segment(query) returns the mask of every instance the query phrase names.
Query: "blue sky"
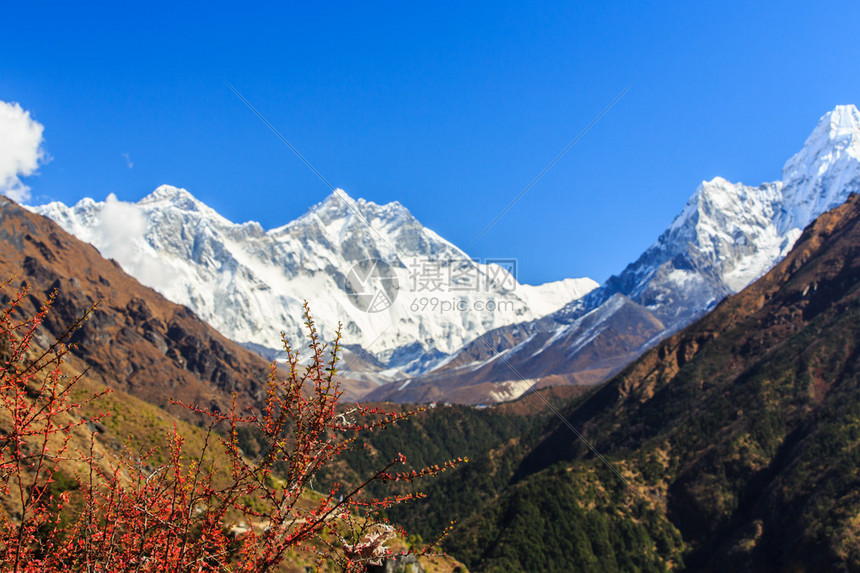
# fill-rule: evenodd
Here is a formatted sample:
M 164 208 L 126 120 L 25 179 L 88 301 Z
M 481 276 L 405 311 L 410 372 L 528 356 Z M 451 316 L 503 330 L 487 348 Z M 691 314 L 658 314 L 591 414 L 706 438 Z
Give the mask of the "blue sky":
M 184 187 L 233 221 L 258 220 L 268 229 L 292 220 L 330 192 L 241 102 L 223 82 L 228 80 L 330 181 L 352 195 L 381 203 L 398 199 L 422 222 L 477 257 L 517 257 L 521 281 L 534 283 L 574 276 L 589 276 L 601 281 L 637 257 L 668 225 L 701 180 L 718 176 L 752 185 L 779 178 L 782 164 L 799 149 L 820 116 L 840 103 L 860 103 L 860 45 L 857 41 L 858 3 L 664 3 L 654 6 L 607 2 L 556 2 L 536 6 L 504 1 L 464 7 L 463 3 L 330 3 L 314 8 L 305 3 L 242 4 L 215 2 L 186 7 L 165 3 L 89 3 L 89 8 L 36 1 L 5 6 L 0 46 L 0 101 L 17 102 L 44 126 L 44 146 L 52 159 L 26 180 L 37 203 L 56 198 L 70 204 L 85 196 L 138 200 L 163 182 Z M 631 81 L 631 90 L 503 217 L 473 246 L 473 238 Z

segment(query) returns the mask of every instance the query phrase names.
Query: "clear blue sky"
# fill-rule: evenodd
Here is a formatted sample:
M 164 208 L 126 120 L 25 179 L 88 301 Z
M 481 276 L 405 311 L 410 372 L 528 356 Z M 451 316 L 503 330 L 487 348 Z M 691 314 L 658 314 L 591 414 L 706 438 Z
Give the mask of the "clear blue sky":
M 70 204 L 85 196 L 138 200 L 162 182 L 184 187 L 233 221 L 259 220 L 267 229 L 290 221 L 330 192 L 223 84 L 229 80 L 333 184 L 374 202 L 401 201 L 422 222 L 477 257 L 517 257 L 524 283 L 587 275 L 601 281 L 634 259 L 667 226 L 700 181 L 719 175 L 751 185 L 778 178 L 784 161 L 799 148 L 821 115 L 839 103 L 860 103 L 860 5 L 855 2 L 809 3 L 665 3 L 658 6 L 608 2 L 486 3 L 479 7 L 438 1 L 426 4 L 337 2 L 310 9 L 306 3 L 201 3 L 192 9 L 172 3 L 51 3 L 35 1 L 7 4 L 0 36 L 0 100 L 18 102 L 45 126 L 44 141 L 52 160 L 27 180 L 35 204 L 54 198 Z M 635 85 L 599 123 L 473 247 L 472 239 L 630 82 Z

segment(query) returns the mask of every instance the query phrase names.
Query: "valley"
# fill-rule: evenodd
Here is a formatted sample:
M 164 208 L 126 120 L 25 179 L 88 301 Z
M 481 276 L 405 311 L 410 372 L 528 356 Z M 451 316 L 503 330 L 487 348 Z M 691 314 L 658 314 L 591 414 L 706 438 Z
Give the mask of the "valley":
M 450 557 L 421 558 L 426 571 L 667 571 L 803 571 L 859 569 L 856 424 L 860 414 L 857 341 L 860 337 L 860 111 L 841 105 L 822 117 L 802 149 L 784 165 L 782 180 L 751 187 L 717 178 L 702 183 L 670 226 L 638 259 L 600 285 L 586 277 L 525 286 L 499 261 L 478 261 L 418 222 L 403 206 L 352 199 L 339 190 L 295 221 L 268 231 L 256 223 L 233 224 L 183 189 L 163 185 L 137 203 L 83 199 L 71 208 L 56 202 L 32 208 L 0 198 L 0 275 L 27 292 L 20 310 L 35 314 L 46 299 L 53 300 L 36 347 L 44 350 L 88 309 L 92 313 L 71 335 L 64 368 L 94 394 L 111 388 L 105 416 L 88 403 L 68 416 L 91 431 L 91 450 L 108 459 L 130 445 L 145 449 L 171 428 L 189 442 L 188 456 L 205 455 L 210 435 L 231 436 L 218 451 L 219 480 L 227 480 L 228 453 L 254 465 L 315 424 L 282 407 L 283 434 L 267 447 L 265 427 L 236 430 L 237 412 L 274 414 L 270 377 L 317 381 L 316 387 L 290 386 L 297 409 L 316 403 L 329 441 L 309 460 L 326 459 L 301 479 L 300 507 L 321 503 L 321 522 L 311 513 L 290 522 L 299 534 L 312 524 L 324 527 L 342 499 L 360 491 L 372 497 L 340 515 L 375 543 L 392 523 L 409 531 L 397 551 L 438 543 Z M 437 272 L 462 306 L 415 305 L 417 284 Z M 302 347 L 310 320 L 299 312 L 308 303 L 318 342 Z M 69 479 L 84 467 L 63 466 L 64 493 L 78 491 Z M 292 467 L 284 460 L 266 480 L 287 480 Z M 321 358 L 334 349 L 340 321 L 337 367 Z M 69 438 L 76 449 L 86 449 L 83 429 Z M 306 549 L 292 555 L 292 564 L 311 562 Z M 378 517 L 382 528 L 368 534 L 363 525 Z M 350 421 L 357 411 L 371 420 L 362 427 Z M 364 510 L 389 497 L 378 516 Z M 272 523 L 260 517 L 239 533 Z M 342 537 L 345 556 L 357 547 Z M 334 527 L 314 542 L 328 543 Z

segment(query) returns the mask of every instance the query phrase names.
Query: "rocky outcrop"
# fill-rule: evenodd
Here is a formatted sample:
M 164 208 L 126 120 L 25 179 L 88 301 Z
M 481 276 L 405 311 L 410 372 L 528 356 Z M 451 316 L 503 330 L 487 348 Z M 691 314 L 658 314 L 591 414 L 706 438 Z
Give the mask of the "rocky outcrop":
M 367 568 L 368 573 L 424 573 L 425 569 L 414 555 L 402 555 L 386 559 L 382 565 L 369 565 Z

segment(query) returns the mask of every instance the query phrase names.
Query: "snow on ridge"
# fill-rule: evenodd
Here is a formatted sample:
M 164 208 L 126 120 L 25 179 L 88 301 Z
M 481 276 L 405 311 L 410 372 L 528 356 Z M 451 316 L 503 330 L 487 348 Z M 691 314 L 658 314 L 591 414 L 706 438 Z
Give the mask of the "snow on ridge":
M 420 348 L 429 356 L 452 353 L 477 335 L 497 327 L 535 320 L 568 303 L 557 316 L 572 320 L 599 307 L 620 292 L 651 311 L 671 330 L 685 325 L 727 295 L 741 289 L 767 271 L 790 250 L 803 228 L 821 213 L 843 202 L 851 191 L 860 192 L 860 113 L 855 106 L 839 106 L 822 117 L 800 151 L 785 163 L 782 180 L 753 187 L 718 177 L 701 183 L 671 225 L 639 259 L 599 288 L 589 279 L 569 279 L 535 286 L 516 284 L 512 292 L 499 288 L 461 295 L 472 306 L 459 312 L 409 308 L 416 300 L 432 298 L 434 293 L 408 292 L 410 260 L 414 257 L 471 262 L 462 250 L 423 226 L 398 202 L 379 205 L 335 191 L 295 220 L 266 232 L 258 222 L 232 223 L 183 189 L 164 185 L 137 203 L 83 199 L 71 208 L 56 202 L 30 209 L 56 220 L 63 228 L 116 259 L 128 272 L 177 303 L 186 304 L 230 339 L 275 347 L 282 329 L 291 337 L 302 336 L 300 301 L 307 298 L 325 336 L 339 319 L 344 321 L 345 342 L 363 345 L 393 368 L 405 365 L 396 356 L 416 356 L 404 349 Z M 367 313 L 351 305 L 343 280 L 356 260 L 381 257 L 393 267 L 401 289 L 394 305 L 381 313 Z M 472 305 L 489 300 L 511 302 L 512 312 L 476 312 Z M 134 223 L 128 229 L 112 224 L 105 209 L 122 210 Z M 472 265 L 482 280 L 494 270 L 487 265 Z M 456 297 L 448 292 L 437 295 L 439 302 L 452 302 Z
M 725 296 L 740 290 L 761 276 L 786 255 L 805 227 L 821 214 L 843 203 L 851 192 L 860 192 L 860 113 L 854 105 L 838 106 L 822 117 L 800 151 L 785 163 L 782 180 L 753 186 L 730 182 L 721 177 L 702 182 L 670 225 L 637 260 L 592 293 L 567 305 L 556 316 L 569 321 L 605 303 L 612 294 L 619 292 L 648 308 L 671 329 L 681 327 L 710 308 Z
M 783 168 L 783 180 L 785 184 L 785 207 L 778 221 L 780 231 L 785 233 L 793 229 L 802 229 L 820 214 L 841 204 L 850 192 L 860 192 L 860 113 L 854 105 L 840 106 L 822 117 L 815 129 L 806 141 L 803 149 L 788 160 Z
M 494 390 L 489 391 L 488 396 L 490 402 L 498 403 L 515 400 L 523 395 L 533 387 L 538 381 L 537 379 L 516 379 L 498 383 L 494 385 Z
M 282 331 L 294 340 L 304 336 L 301 305 L 307 298 L 322 335 L 330 338 L 338 321 L 343 321 L 344 343 L 361 345 L 393 367 L 423 369 L 435 361 L 415 359 L 415 352 L 398 349 L 420 348 L 426 357 L 449 354 L 479 334 L 496 327 L 539 318 L 592 288 L 590 279 L 576 279 L 536 286 L 510 285 L 504 288 L 488 280 L 492 270 L 486 264 L 474 263 L 459 248 L 423 226 L 398 202 L 381 205 L 335 192 L 294 221 L 266 232 L 258 222 L 232 223 L 182 188 L 163 185 L 136 203 L 121 202 L 112 196 L 101 202 L 85 199 L 70 208 L 57 202 L 30 209 L 51 218 L 67 230 L 118 261 L 125 270 L 172 301 L 186 305 L 232 340 L 276 348 Z M 368 312 L 353 305 L 345 279 L 355 262 L 379 257 L 389 264 L 401 287 L 392 305 L 381 312 Z M 410 266 L 417 257 L 436 262 L 447 273 L 452 260 L 468 267 L 487 287 L 486 291 L 429 293 L 410 291 Z M 488 311 L 475 306 L 489 302 L 507 304 L 503 310 Z M 106 217 L 110 211 L 121 211 L 122 217 Z M 464 307 L 455 310 L 452 303 L 463 300 Z M 118 219 L 135 222 L 130 225 L 112 223 Z
M 520 284 L 517 289 L 526 294 L 531 302 L 533 310 L 540 315 L 550 314 L 575 299 L 579 299 L 599 287 L 599 283 L 588 277 L 582 278 L 569 278 L 536 285 Z

